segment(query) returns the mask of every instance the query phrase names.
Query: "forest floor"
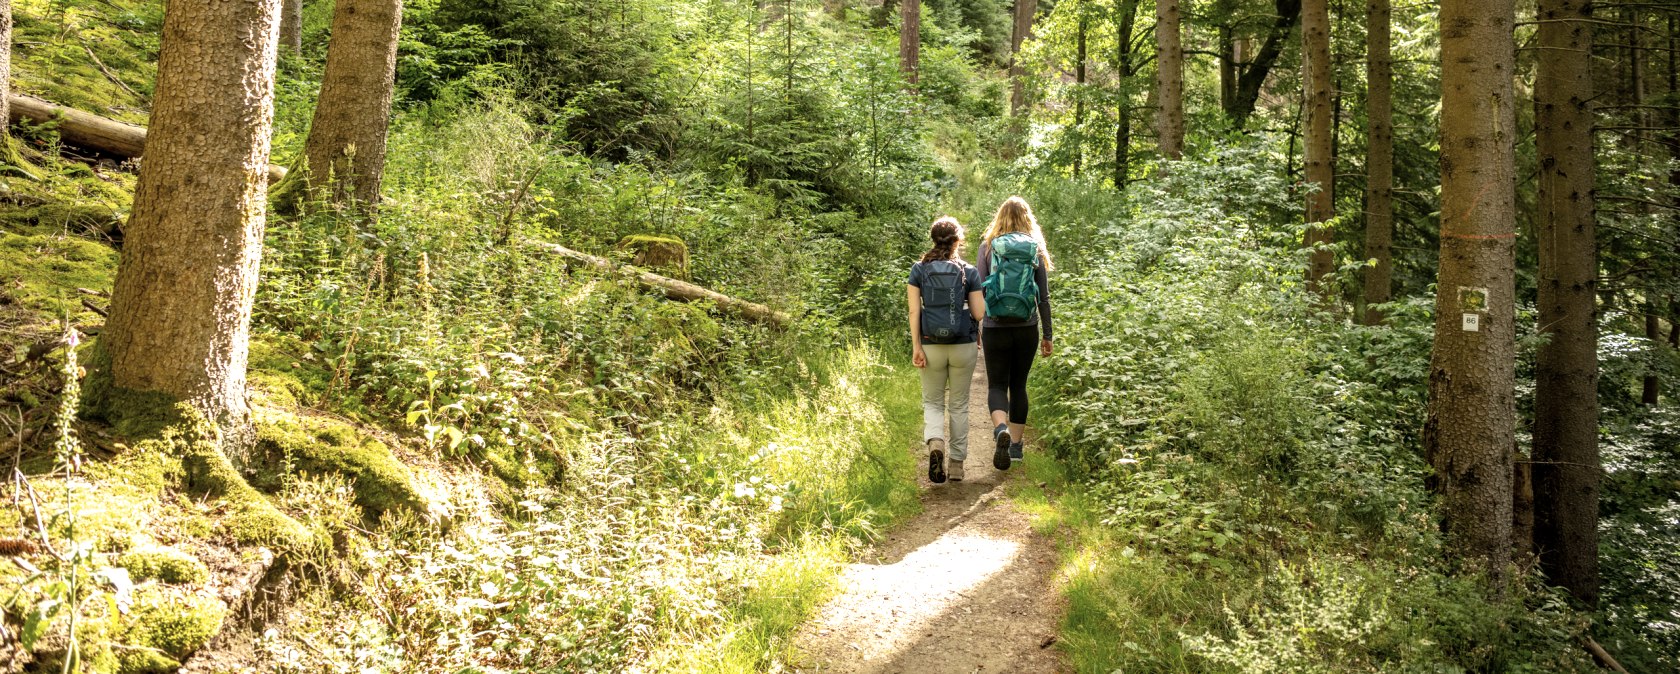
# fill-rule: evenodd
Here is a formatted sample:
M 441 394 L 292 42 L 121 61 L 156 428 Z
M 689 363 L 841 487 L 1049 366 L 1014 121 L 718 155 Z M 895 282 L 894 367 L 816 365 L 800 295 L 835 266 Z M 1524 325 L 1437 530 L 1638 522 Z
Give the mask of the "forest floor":
M 1062 606 L 1053 582 L 1058 559 L 1053 540 L 1033 530 L 1030 516 L 1011 501 L 1008 494 L 1009 473 L 995 470 L 991 464 L 993 445 L 986 401 L 986 380 L 983 363 L 977 370 L 970 393 L 969 442 L 965 481 L 935 485 L 920 476 L 923 513 L 892 529 L 863 559 L 848 566 L 838 582 L 841 589 L 798 634 L 795 647 L 806 657 L 798 671 L 853 674 L 1014 672 L 1046 673 L 1064 670 L 1053 644 Z M 1028 442 L 1028 461 L 1050 459 L 1034 453 Z M 927 465 L 919 442 L 914 448 L 921 466 Z M 1017 464 L 1015 480 L 1027 479 L 1023 466 Z

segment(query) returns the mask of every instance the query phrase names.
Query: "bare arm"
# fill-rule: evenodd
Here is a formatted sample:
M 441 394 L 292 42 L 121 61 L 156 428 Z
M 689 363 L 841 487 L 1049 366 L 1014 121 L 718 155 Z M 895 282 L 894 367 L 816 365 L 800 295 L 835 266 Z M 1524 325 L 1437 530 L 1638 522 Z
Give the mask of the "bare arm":
M 984 319 L 986 307 L 982 291 L 975 290 L 968 293 L 968 304 L 972 315 L 975 321 L 979 322 Z
M 914 285 L 907 285 L 908 307 L 908 317 L 912 342 L 913 354 L 912 363 L 919 368 L 925 366 L 925 356 L 922 346 L 922 337 L 920 328 L 921 306 L 921 289 Z

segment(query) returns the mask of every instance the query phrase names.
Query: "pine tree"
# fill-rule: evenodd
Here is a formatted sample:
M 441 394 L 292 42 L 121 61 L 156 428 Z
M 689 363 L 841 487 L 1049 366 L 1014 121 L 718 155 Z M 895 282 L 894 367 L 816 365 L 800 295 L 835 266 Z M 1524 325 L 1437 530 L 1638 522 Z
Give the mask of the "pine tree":
M 918 83 L 920 32 L 920 0 L 902 0 L 899 48 L 901 70 L 910 84 L 914 85 Z
M 1535 85 L 1536 139 L 1539 164 L 1539 327 L 1549 337 L 1539 349 L 1536 367 L 1534 443 L 1535 543 L 1541 565 L 1549 578 L 1588 606 L 1596 603 L 1598 591 L 1598 487 L 1600 472 L 1598 445 L 1597 277 L 1598 265 L 1595 232 L 1592 57 L 1593 25 L 1589 0 L 1539 0 L 1538 64 Z
M 1332 122 L 1329 18 L 1327 0 L 1305 0 L 1301 5 L 1304 105 L 1306 121 L 1303 131 L 1305 178 L 1309 191 L 1306 198 L 1306 232 L 1303 245 L 1311 249 L 1307 278 L 1312 289 L 1327 298 L 1332 292 L 1325 286 L 1325 278 L 1336 269 L 1333 252 L 1325 244 L 1334 243 L 1334 231 L 1327 223 L 1334 218 L 1334 164 L 1332 156 Z
M 325 190 L 332 202 L 352 200 L 365 204 L 378 203 L 395 75 L 397 42 L 402 11 L 402 0 L 338 0 L 334 8 L 332 30 L 319 98 L 305 148 L 311 190 Z
M 146 153 L 136 189 L 107 322 L 100 342 L 103 364 L 90 386 L 88 405 L 92 411 L 118 423 L 132 415 L 153 415 L 171 400 L 186 401 L 238 440 L 249 424 L 246 384 L 249 326 L 262 249 L 280 0 L 243 2 L 171 2 L 166 8 Z
M 1372 326 L 1384 321 L 1383 314 L 1370 306 L 1390 302 L 1392 290 L 1392 267 L 1393 211 L 1392 201 L 1393 165 L 1391 15 L 1390 0 L 1367 0 L 1367 133 L 1368 143 L 1364 257 L 1375 262 L 1364 273 L 1363 284 L 1364 322 Z
M 1114 185 L 1117 190 L 1124 190 L 1129 178 L 1132 111 L 1130 99 L 1131 80 L 1136 74 L 1137 66 L 1133 57 L 1133 36 L 1137 14 L 1138 0 L 1116 0 L 1116 57 L 1115 67 L 1120 93 L 1117 104 L 1114 157 Z
M 1514 0 L 1445 0 L 1440 11 L 1442 72 L 1441 134 L 1441 244 L 1425 438 L 1426 453 L 1435 469 L 1435 485 L 1442 493 L 1449 549 L 1464 560 L 1468 570 L 1483 572 L 1497 585 L 1502 585 L 1511 556 L 1512 474 L 1510 455 L 1514 441 L 1514 242 L 1515 236 L 1513 67 L 1514 63 Z
M 1184 67 L 1180 28 L 1180 10 L 1178 0 L 1158 0 L 1155 32 L 1157 44 L 1157 72 L 1156 83 L 1158 107 L 1156 118 L 1156 125 L 1159 153 L 1165 158 L 1176 160 L 1182 158 L 1185 129 L 1183 99 L 1183 79 Z
M 1037 7 L 1037 0 L 1015 0 L 1014 11 L 1014 23 L 1011 41 L 1011 55 L 1009 71 L 1011 82 L 1011 98 L 1010 115 L 1015 116 L 1023 114 L 1027 105 L 1023 66 L 1020 62 L 1020 54 L 1023 44 L 1031 35 Z

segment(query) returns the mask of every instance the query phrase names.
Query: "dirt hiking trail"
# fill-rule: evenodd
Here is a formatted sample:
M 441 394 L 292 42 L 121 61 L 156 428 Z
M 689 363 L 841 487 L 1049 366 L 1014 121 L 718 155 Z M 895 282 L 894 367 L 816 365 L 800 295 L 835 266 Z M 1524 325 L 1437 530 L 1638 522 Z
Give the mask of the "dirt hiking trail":
M 977 369 L 970 393 L 970 429 L 965 481 L 935 485 L 927 482 L 925 450 L 916 443 L 924 512 L 893 529 L 861 561 L 848 565 L 839 582 L 840 590 L 800 632 L 795 643 L 804 657 L 797 672 L 860 674 L 964 674 L 999 672 L 1045 674 L 1063 671 L 1053 641 L 1061 609 L 1053 583 L 1057 555 L 1051 540 L 1032 531 L 1029 517 L 1008 501 L 1003 484 L 1007 479 L 1025 479 L 1020 463 L 1008 472 L 996 471 L 990 463 L 994 447 L 986 402 L 986 381 L 983 362 Z M 1027 461 L 1041 460 L 1028 442 Z

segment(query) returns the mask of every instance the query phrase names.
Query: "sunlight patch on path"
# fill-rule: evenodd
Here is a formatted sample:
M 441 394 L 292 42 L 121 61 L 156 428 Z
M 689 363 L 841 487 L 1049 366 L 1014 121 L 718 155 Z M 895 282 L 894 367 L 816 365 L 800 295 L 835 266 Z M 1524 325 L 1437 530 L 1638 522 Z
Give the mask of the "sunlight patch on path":
M 930 632 L 937 632 L 936 620 L 973 596 L 989 580 L 1012 567 L 1021 555 L 1022 543 L 957 529 L 946 533 L 933 542 L 908 554 L 900 561 L 891 565 L 850 564 L 839 584 L 854 600 L 834 607 L 820 618 L 817 633 L 833 638 L 851 652 L 844 665 L 833 671 L 861 671 L 889 661 Z

